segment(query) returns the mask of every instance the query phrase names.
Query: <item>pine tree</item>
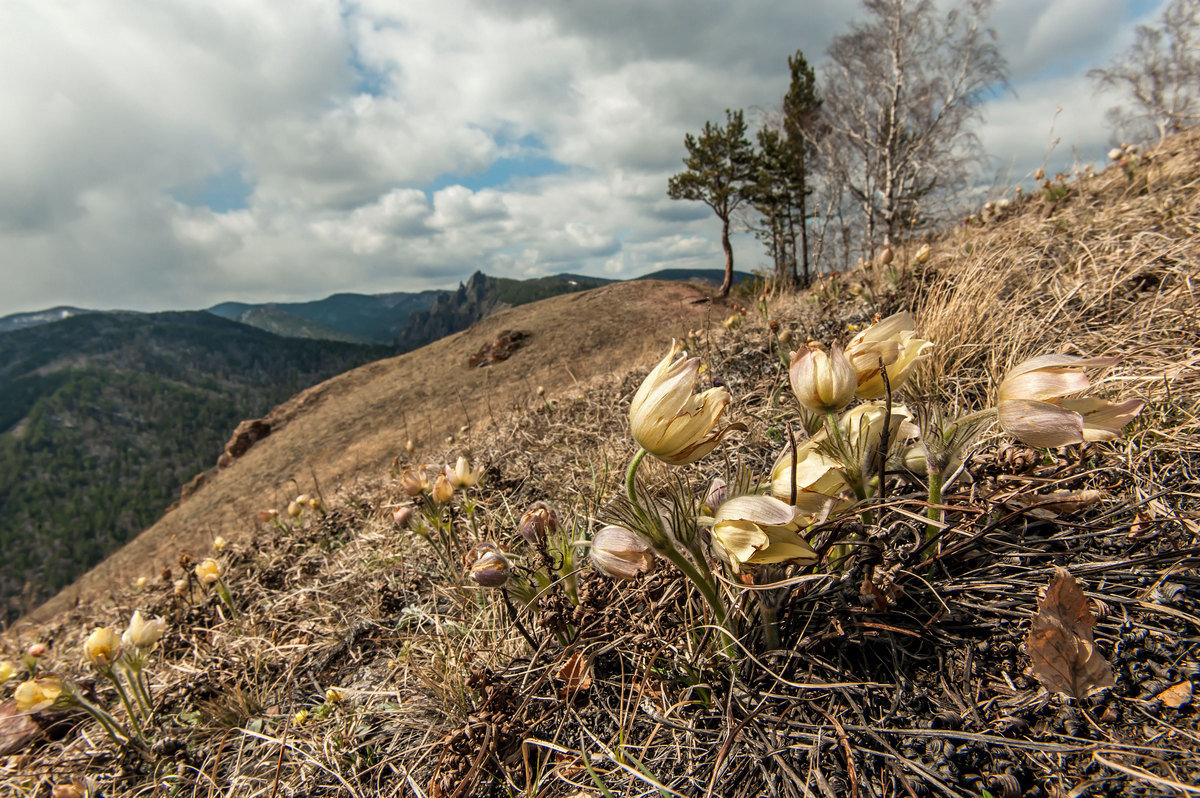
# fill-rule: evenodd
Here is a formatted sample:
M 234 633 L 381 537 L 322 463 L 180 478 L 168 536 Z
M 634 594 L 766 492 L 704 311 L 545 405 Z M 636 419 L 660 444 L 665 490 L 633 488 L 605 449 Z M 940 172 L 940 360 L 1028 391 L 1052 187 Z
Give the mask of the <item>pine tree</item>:
M 708 205 L 722 222 L 722 246 L 726 255 L 725 276 L 719 295 L 725 298 L 731 289 L 734 259 L 729 233 L 732 214 L 748 199 L 746 187 L 752 176 L 754 165 L 754 155 L 751 144 L 746 137 L 746 126 L 742 110 L 734 111 L 726 109 L 726 126 L 719 126 L 707 121 L 699 138 L 685 134 L 685 146 L 689 154 L 684 160 L 686 170 L 670 178 L 668 185 L 668 195 L 673 199 L 700 201 Z

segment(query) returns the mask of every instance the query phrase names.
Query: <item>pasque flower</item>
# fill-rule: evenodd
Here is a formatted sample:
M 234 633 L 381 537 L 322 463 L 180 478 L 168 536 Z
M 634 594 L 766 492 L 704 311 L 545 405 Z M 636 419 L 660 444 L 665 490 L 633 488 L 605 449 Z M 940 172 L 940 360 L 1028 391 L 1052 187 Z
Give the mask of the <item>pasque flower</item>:
M 484 471 L 482 465 L 473 469 L 465 456 L 459 456 L 454 467 L 446 467 L 444 473 L 455 488 L 471 487 L 477 484 Z
M 769 496 L 740 496 L 726 501 L 717 509 L 712 528 L 712 540 L 717 551 L 727 559 L 734 571 L 739 571 L 742 565 L 790 562 L 801 564 L 814 564 L 819 557 L 808 543 L 797 531 L 812 520 L 812 516 L 784 502 Z M 826 497 L 820 497 L 822 507 L 827 501 Z
M 125 645 L 133 647 L 141 654 L 147 654 L 153 650 L 166 628 L 166 620 L 160 617 L 149 620 L 145 619 L 139 610 L 134 612 L 127 629 L 122 636 L 122 641 Z
M 64 690 L 62 682 L 55 678 L 43 678 L 35 680 L 26 681 L 17 686 L 13 694 L 17 710 L 21 712 L 34 712 L 51 706 L 57 702 L 63 695 Z
M 197 579 L 204 585 L 211 585 L 219 580 L 222 572 L 220 564 L 215 559 L 208 558 L 199 563 L 195 568 L 195 574 Z
M 659 459 L 671 465 L 682 465 L 696 461 L 711 452 L 727 432 L 742 425 L 719 426 L 719 418 L 732 399 L 724 387 L 715 387 L 698 394 L 693 394 L 699 370 L 698 358 L 688 359 L 678 343 L 673 342 L 670 353 L 651 371 L 633 397 L 630 414 L 633 437 L 642 448 Z
M 842 464 L 819 450 L 819 441 L 827 437 L 822 431 L 813 439 L 797 445 L 794 467 L 791 446 L 785 447 L 777 458 L 771 472 L 771 492 L 773 496 L 786 502 L 791 498 L 793 490 L 798 498 L 805 492 L 812 492 L 828 497 L 836 497 L 848 489 Z
M 810 344 L 791 354 L 789 378 L 793 392 L 802 405 L 814 413 L 838 412 L 852 401 L 858 386 L 858 377 L 855 369 L 840 347 L 835 345 L 829 354 L 817 346 Z
M 1142 410 L 1144 403 L 1136 399 L 1119 402 L 1111 402 L 1093 397 L 1078 397 L 1091 386 L 1084 369 L 1113 365 L 1118 358 L 1104 357 L 1084 358 L 1060 353 L 1030 358 L 1009 371 L 1000 385 L 997 406 L 999 420 L 1005 431 L 1029 446 L 1050 448 L 1088 441 L 1112 440 L 1119 436 L 1122 429 Z
M 911 314 L 905 311 L 886 318 L 856 335 L 846 347 L 845 353 L 857 375 L 857 395 L 864 399 L 877 399 L 885 396 L 886 388 L 879 372 L 879 365 L 881 358 L 886 369 L 888 383 L 893 391 L 897 390 L 905 381 L 924 350 L 932 346 L 931 342 L 916 337 L 915 324 Z
M 102 667 L 111 666 L 117 659 L 122 642 L 115 632 L 106 627 L 96 627 L 84 644 L 84 654 L 87 661 L 93 665 Z
M 600 528 L 593 537 L 590 554 L 592 562 L 596 568 L 606 575 L 623 580 L 633 580 L 639 576 L 653 572 L 656 568 L 657 562 L 650 546 L 639 536 L 630 530 L 616 525 L 611 525 Z

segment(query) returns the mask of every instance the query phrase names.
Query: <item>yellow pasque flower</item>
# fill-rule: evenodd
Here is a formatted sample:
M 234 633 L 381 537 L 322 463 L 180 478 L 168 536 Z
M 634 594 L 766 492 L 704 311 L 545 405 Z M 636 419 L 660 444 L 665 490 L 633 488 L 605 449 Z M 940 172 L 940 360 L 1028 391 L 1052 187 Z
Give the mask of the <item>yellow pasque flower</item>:
M 616 525 L 610 525 L 599 529 L 593 537 L 590 552 L 591 561 L 597 569 L 608 576 L 623 580 L 632 580 L 641 575 L 652 573 L 656 568 L 657 561 L 650 546 L 640 537 L 630 530 Z
M 770 496 L 740 496 L 726 501 L 717 510 L 712 528 L 712 539 L 718 554 L 728 561 L 736 573 L 745 564 L 765 564 L 787 562 L 802 564 L 814 564 L 818 558 L 811 546 L 798 534 L 798 530 L 812 519 L 799 509 Z M 821 497 L 822 507 L 829 500 L 825 497 Z
M 327 689 L 325 698 L 328 703 L 333 704 L 341 704 L 345 699 L 344 694 L 338 689 L 334 687 L 331 687 Z
M 16 668 L 13 662 L 8 660 L 0 661 L 0 684 L 7 682 L 16 674 Z
M 630 412 L 632 434 L 637 443 L 649 453 L 670 465 L 682 465 L 696 461 L 711 452 L 727 432 L 742 425 L 718 427 L 720 417 L 732 399 L 725 387 L 715 387 L 693 396 L 699 365 L 698 358 L 688 359 L 678 343 L 673 341 L 670 353 L 651 371 L 633 397 Z
M 146 620 L 139 610 L 134 613 L 130 620 L 129 625 L 122 637 L 122 642 L 126 645 L 134 648 L 143 655 L 152 651 L 156 646 L 166 627 L 166 620 L 160 617 L 150 620 Z
M 864 399 L 883 398 L 887 394 L 883 379 L 879 372 L 879 363 L 881 358 L 886 369 L 887 377 L 892 390 L 897 391 L 906 380 L 921 355 L 932 343 L 916 337 L 914 320 L 909 312 L 903 311 L 884 319 L 854 336 L 844 351 L 857 375 L 857 395 Z
M 227 541 L 221 536 L 217 536 L 213 541 L 212 547 L 216 551 L 221 551 L 227 546 Z
M 1067 398 L 1087 390 L 1092 385 L 1083 369 L 1108 366 L 1117 362 L 1117 358 L 1105 357 L 1086 358 L 1058 353 L 1030 358 L 1009 371 L 1000 385 L 997 406 L 999 421 L 1004 430 L 1028 446 L 1051 448 L 1087 441 L 1112 440 L 1119 436 L 1123 427 L 1142 411 L 1145 403 L 1136 399 L 1116 403 L 1093 397 Z
M 792 354 L 789 372 L 789 379 L 793 392 L 802 405 L 814 413 L 839 412 L 853 400 L 858 384 L 856 371 L 839 346 L 835 345 L 829 355 L 817 345 L 809 344 Z
M 21 712 L 36 712 L 49 707 L 56 703 L 62 697 L 64 690 L 62 682 L 56 678 L 43 678 L 35 680 L 26 681 L 17 686 L 13 694 L 17 709 Z
M 220 579 L 222 572 L 221 564 L 214 559 L 208 558 L 197 565 L 195 569 L 195 575 L 200 582 L 205 585 L 211 585 Z
M 837 497 L 849 488 L 845 478 L 842 464 L 821 452 L 818 447 L 818 441 L 826 436 L 822 430 L 817 437 L 796 446 L 795 473 L 790 445 L 785 447 L 775 461 L 771 473 L 771 495 L 785 502 L 791 498 L 794 483 L 797 498 L 807 491 L 829 497 Z
M 103 667 L 112 665 L 119 655 L 121 641 L 115 632 L 106 627 L 96 627 L 84 644 L 84 655 L 87 661 L 93 665 Z
M 294 714 L 292 720 L 295 726 L 302 726 L 307 723 L 309 716 L 308 710 L 303 709 Z

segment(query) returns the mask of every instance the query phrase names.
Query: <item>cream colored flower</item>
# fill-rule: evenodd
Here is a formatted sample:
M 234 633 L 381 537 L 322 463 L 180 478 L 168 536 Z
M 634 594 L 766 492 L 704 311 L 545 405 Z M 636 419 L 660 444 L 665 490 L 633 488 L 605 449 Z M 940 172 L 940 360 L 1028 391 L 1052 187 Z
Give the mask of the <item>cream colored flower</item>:
M 0 661 L 0 684 L 7 682 L 16 674 L 16 668 L 13 662 L 8 660 Z
M 699 368 L 699 359 L 687 359 L 680 346 L 673 341 L 670 353 L 649 374 L 633 397 L 630 414 L 632 434 L 639 445 L 657 458 L 671 465 L 681 465 L 696 461 L 713 450 L 728 431 L 742 425 L 719 426 L 720 417 L 732 399 L 724 387 L 711 388 L 697 395 L 693 395 Z
M 406 469 L 400 477 L 400 486 L 403 491 L 411 497 L 416 497 L 431 490 L 431 484 L 426 470 L 423 466 L 415 469 Z
M 96 627 L 84 644 L 84 655 L 87 661 L 93 665 L 103 667 L 112 665 L 119 656 L 121 641 L 114 631 L 106 627 Z
M 1112 440 L 1119 436 L 1123 427 L 1142 411 L 1145 403 L 1136 399 L 1116 403 L 1093 397 L 1074 398 L 1092 386 L 1083 369 L 1108 366 L 1118 362 L 1116 358 L 1085 358 L 1069 355 L 1052 354 L 1030 358 L 1009 371 L 1000 385 L 997 406 L 999 420 L 1005 431 L 1030 447 L 1052 448 L 1087 441 Z
M 811 546 L 798 534 L 798 530 L 810 520 L 800 510 L 772 497 L 764 496 L 741 496 L 728 500 L 717 510 L 712 529 L 712 540 L 718 553 L 727 559 L 735 573 L 745 564 L 763 564 L 789 562 L 800 564 L 813 564 L 819 559 Z
M 927 244 L 923 244 L 916 253 L 914 259 L 917 263 L 922 264 L 926 263 L 929 259 L 932 253 L 931 245 Z
M 195 575 L 200 582 L 205 585 L 210 585 L 214 583 L 221 577 L 222 571 L 220 563 L 213 559 L 209 558 L 198 564 L 195 569 Z
M 160 617 L 150 620 L 146 620 L 139 610 L 134 613 L 122 638 L 123 643 L 134 648 L 143 655 L 152 651 L 156 646 L 166 627 L 166 620 Z
M 598 570 L 607 575 L 622 580 L 632 580 L 641 575 L 652 573 L 657 568 L 657 562 L 650 546 L 631 530 L 615 525 L 610 525 L 602 528 L 593 536 L 590 557 L 593 564 Z
M 25 681 L 16 688 L 13 695 L 18 712 L 36 712 L 49 707 L 59 701 L 63 694 L 64 690 L 62 682 L 55 678 L 45 678 L 41 679 Z
M 212 546 L 215 551 L 221 551 L 227 546 L 227 542 L 222 536 L 218 536 L 214 538 Z
M 471 487 L 477 484 L 484 471 L 482 465 L 473 469 L 465 456 L 459 456 L 453 469 L 447 466 L 444 473 L 456 488 Z
M 794 483 L 797 497 L 806 492 L 821 494 L 827 497 L 837 497 L 849 488 L 844 476 L 843 466 L 836 460 L 819 451 L 819 440 L 825 437 L 823 430 L 816 438 L 796 446 L 795 470 L 793 475 L 793 460 L 790 446 L 784 448 L 776 460 L 771 472 L 771 492 L 774 497 L 786 502 L 791 498 Z
M 857 395 L 864 399 L 877 399 L 887 395 L 883 379 L 879 372 L 879 364 L 882 359 L 892 391 L 898 390 L 904 383 L 923 352 L 933 344 L 916 337 L 914 321 L 910 313 L 904 311 L 893 315 L 858 333 L 846 347 L 845 354 L 856 372 L 858 384 Z
M 148 586 L 149 582 L 148 578 L 144 576 L 139 576 L 135 581 L 135 587 L 139 590 L 145 589 Z
M 830 354 L 815 345 L 810 344 L 791 354 L 789 379 L 793 392 L 802 405 L 814 413 L 838 412 L 847 406 L 853 399 L 858 386 L 857 372 L 839 346 L 835 345 Z

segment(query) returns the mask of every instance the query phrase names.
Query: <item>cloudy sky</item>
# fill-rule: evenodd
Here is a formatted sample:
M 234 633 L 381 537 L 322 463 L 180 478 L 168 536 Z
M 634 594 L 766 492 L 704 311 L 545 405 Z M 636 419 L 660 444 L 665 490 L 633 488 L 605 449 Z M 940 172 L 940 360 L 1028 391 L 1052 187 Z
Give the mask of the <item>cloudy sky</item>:
M 787 87 L 786 56 L 801 48 L 814 64 L 858 10 L 847 0 L 165 0 L 4 0 L 0 9 L 0 315 L 57 305 L 148 310 L 205 307 L 222 300 L 263 301 L 319 298 L 338 291 L 376 292 L 451 287 L 478 268 L 497 276 L 527 277 L 566 271 L 621 278 L 669 267 L 721 267 L 717 224 L 705 206 L 667 199 L 666 179 L 681 167 L 683 135 L 723 116 L 724 108 L 773 109 Z M 1078 157 L 1100 163 L 1109 144 L 1104 97 L 1097 98 L 1083 73 L 1130 45 L 1135 25 L 1155 20 L 1166 0 L 998 0 L 991 21 L 1009 65 L 1013 90 L 988 103 L 981 138 L 997 169 L 1016 182 L 1041 165 L 1054 138 L 1051 171 Z M 740 269 L 763 264 L 760 246 L 745 237 L 735 244 Z

